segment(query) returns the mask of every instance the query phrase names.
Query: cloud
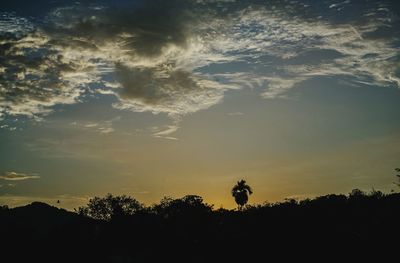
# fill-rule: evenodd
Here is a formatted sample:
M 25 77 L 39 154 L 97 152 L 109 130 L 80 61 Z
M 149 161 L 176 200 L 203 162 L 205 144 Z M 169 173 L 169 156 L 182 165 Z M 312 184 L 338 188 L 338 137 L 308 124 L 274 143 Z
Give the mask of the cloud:
M 6 180 L 9 181 L 19 181 L 31 179 L 38 179 L 41 177 L 36 174 L 31 174 L 12 172 L 4 172 L 4 173 L 0 175 L 0 179 Z
M 231 112 L 226 114 L 229 116 L 242 116 L 245 114 L 241 112 Z
M 251 8 L 244 11 L 237 21 L 237 26 L 230 35 L 230 40 L 226 46 L 240 47 L 244 55 L 240 58 L 252 61 L 259 68 L 263 69 L 263 75 L 251 73 L 253 78 L 260 78 L 266 82 L 266 91 L 261 94 L 266 98 L 275 98 L 288 91 L 298 83 L 316 76 L 350 76 L 354 82 L 364 81 L 377 86 L 399 86 L 399 76 L 395 73 L 399 66 L 398 47 L 395 47 L 390 38 L 377 39 L 368 37 L 368 33 L 376 31 L 383 27 L 390 27 L 385 23 L 379 22 L 372 18 L 361 25 L 352 23 L 338 24 L 311 18 L 305 19 L 285 16 L 281 10 L 275 11 L 261 8 L 256 10 Z M 243 30 L 251 27 L 253 30 Z
M 77 102 L 82 93 L 81 84 L 77 85 L 76 81 L 69 80 L 68 77 L 74 71 L 80 69 L 77 64 L 62 62 L 62 55 L 58 54 L 49 43 L 49 37 L 39 31 L 32 30 L 32 26 L 21 25 L 17 23 L 14 28 L 5 26 L 1 28 L 0 41 L 0 52 L 1 56 L 0 63 L 0 69 L 2 73 L 0 76 L 0 110 L 3 114 L 12 116 L 21 115 L 33 118 L 39 116 L 45 115 L 51 112 L 51 107 L 58 104 L 72 104 Z M 11 24 L 21 19 L 20 18 L 8 17 Z
M 3 37 L 2 53 L 6 56 L 1 62 L 1 67 L 5 73 L 0 80 L 1 92 L 0 111 L 7 115 L 23 115 L 33 118 L 51 113 L 53 105 L 79 103 L 91 89 L 90 84 L 99 84 L 105 86 L 97 92 L 104 95 L 115 95 L 120 99 L 120 103 L 115 104 L 116 108 L 138 111 L 164 112 L 171 115 L 182 115 L 202 109 L 219 102 L 226 87 L 202 76 L 180 69 L 188 64 L 178 62 L 189 58 L 198 43 L 193 43 L 189 29 L 190 21 L 196 20 L 187 7 L 194 5 L 190 2 L 177 8 L 178 1 L 150 1 L 130 12 L 124 9 L 92 8 L 77 6 L 58 8 L 47 17 L 47 27 L 41 28 L 30 25 L 29 30 L 10 30 L 11 38 Z M 110 76 L 117 79 L 117 83 L 107 82 Z M 113 86 L 121 89 L 117 91 L 106 89 Z M 18 19 L 9 15 L 9 22 Z M 23 33 L 12 34 L 18 31 Z
M 113 105 L 119 109 L 130 109 L 139 112 L 146 111 L 150 111 L 154 113 L 159 113 L 163 112 L 175 117 L 207 108 L 217 103 L 223 98 L 224 86 L 216 82 L 205 79 L 183 70 L 164 70 L 160 68 L 147 68 L 143 69 L 131 68 L 119 65 L 116 69 L 116 75 L 123 88 L 118 95 L 120 102 Z
M 270 1 L 266 4 L 257 0 L 237 1 L 171 1 L 149 0 L 128 6 L 112 7 L 80 4 L 58 7 L 48 14 L 42 23 L 35 23 L 13 14 L 3 13 L 0 18 L 0 118 L 22 115 L 39 120 L 54 111 L 54 106 L 79 103 L 89 99 L 88 94 L 95 94 L 99 96 L 114 96 L 118 101 L 112 104 L 115 109 L 168 114 L 175 122 L 184 116 L 210 107 L 223 101 L 224 95 L 227 90 L 251 87 L 259 89 L 262 97 L 270 99 L 282 97 L 292 88 L 306 80 L 316 77 L 344 77 L 352 83 L 400 87 L 400 79 L 398 71 L 400 63 L 398 52 L 400 28 L 398 15 L 393 11 L 392 2 L 366 2 L 361 3 L 329 1 L 316 5 L 306 1 L 293 2 L 289 5 L 284 1 Z M 103 133 L 113 132 L 112 127 L 104 127 Z
M 97 132 L 101 134 L 108 134 L 113 132 L 116 130 L 113 128 L 113 124 L 121 119 L 119 116 L 110 119 L 102 121 L 92 122 L 73 122 L 69 124 L 80 129 L 89 130 Z
M 123 40 L 123 47 L 131 53 L 143 57 L 154 57 L 162 55 L 164 49 L 172 46 L 185 47 L 187 40 L 187 36 L 191 24 L 187 23 L 195 17 L 191 14 L 197 10 L 189 10 L 195 5 L 193 1 L 184 1 L 174 0 L 170 1 L 153 0 L 149 1 L 144 1 L 137 5 L 133 5 L 127 8 L 88 7 L 81 5 L 77 5 L 55 9 L 49 17 L 54 26 L 46 30 L 52 34 L 56 31 L 68 40 L 72 37 L 75 41 L 74 45 L 84 49 L 90 48 L 95 49 L 107 42 L 111 40 L 116 41 Z
M 97 127 L 98 125 L 98 123 L 93 123 L 92 122 L 85 124 L 84 127 L 88 128 Z
M 176 124 L 174 125 L 168 125 L 163 129 L 157 128 L 159 127 L 153 127 L 155 128 L 153 134 L 153 136 L 157 138 L 161 138 L 171 140 L 179 140 L 175 137 L 170 136 L 171 134 L 176 132 L 179 128 L 179 127 L 176 122 Z
M 269 77 L 271 78 L 267 78 L 268 82 L 268 89 L 262 93 L 261 94 L 262 97 L 268 99 L 272 99 L 278 97 L 284 97 L 282 94 L 291 89 L 298 83 L 302 82 L 305 78 L 299 77 L 292 78 L 292 79 L 288 78 L 274 77 Z

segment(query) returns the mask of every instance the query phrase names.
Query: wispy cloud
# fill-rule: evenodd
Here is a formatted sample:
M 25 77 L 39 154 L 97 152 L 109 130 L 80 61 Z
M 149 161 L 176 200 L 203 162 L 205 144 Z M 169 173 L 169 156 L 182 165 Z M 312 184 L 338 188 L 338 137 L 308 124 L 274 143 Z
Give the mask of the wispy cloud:
M 93 122 L 92 121 L 88 122 L 77 122 L 75 121 L 69 124 L 72 126 L 74 126 L 80 129 L 89 130 L 97 132 L 101 134 L 108 134 L 113 132 L 116 130 L 113 128 L 113 124 L 121 119 L 119 116 L 116 117 L 108 120 Z
M 10 171 L 12 172 L 5 172 L 0 175 L 0 179 L 6 180 L 9 181 L 19 181 L 31 179 L 38 179 L 41 177 L 36 174 L 19 173 Z
M 267 78 L 268 82 L 268 89 L 260 94 L 262 97 L 267 99 L 271 99 L 279 97 L 284 97 L 284 93 L 291 89 L 297 84 L 302 82 L 305 78 L 303 77 L 287 78 L 287 79 L 279 77 L 269 77 L 271 78 Z
M 170 136 L 171 134 L 176 132 L 179 128 L 180 127 L 176 124 L 174 125 L 166 125 L 168 126 L 161 128 L 157 127 L 153 127 L 155 128 L 154 131 L 153 136 L 157 138 L 160 138 L 172 140 L 178 140 L 178 138 Z

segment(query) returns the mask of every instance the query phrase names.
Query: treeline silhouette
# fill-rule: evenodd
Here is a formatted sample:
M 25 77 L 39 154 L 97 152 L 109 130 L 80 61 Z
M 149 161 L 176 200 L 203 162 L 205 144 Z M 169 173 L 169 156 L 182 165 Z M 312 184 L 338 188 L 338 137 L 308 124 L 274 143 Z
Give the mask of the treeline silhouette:
M 176 199 L 166 197 L 157 204 L 147 207 L 130 196 L 114 196 L 110 194 L 104 197 L 95 197 L 85 206 L 71 212 L 42 203 L 36 202 L 29 205 L 12 209 L 5 206 L 0 208 L 0 228 L 1 248 L 0 262 L 252 262 L 280 262 L 289 260 L 298 261 L 340 262 L 370 260 L 374 259 L 378 262 L 384 262 L 388 259 L 397 262 L 399 248 L 400 228 L 400 193 L 385 194 L 374 190 L 368 194 L 356 189 L 348 195 L 333 194 L 304 200 L 287 199 L 283 202 L 244 206 L 241 210 L 214 209 L 212 205 L 205 203 L 200 196 L 189 195 Z

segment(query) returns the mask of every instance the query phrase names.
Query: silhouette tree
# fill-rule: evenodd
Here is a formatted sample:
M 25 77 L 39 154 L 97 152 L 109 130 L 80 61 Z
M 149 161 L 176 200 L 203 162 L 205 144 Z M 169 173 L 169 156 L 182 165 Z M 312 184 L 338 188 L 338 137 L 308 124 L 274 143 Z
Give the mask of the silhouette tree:
M 396 183 L 395 184 L 399 186 L 400 186 L 400 168 L 395 168 L 396 175 L 398 182 Z
M 243 206 L 248 202 L 248 195 L 250 195 L 253 193 L 251 187 L 248 185 L 247 185 L 245 180 L 239 180 L 236 185 L 235 184 L 231 191 L 231 192 L 238 206 L 238 210 L 242 210 Z
M 355 189 L 354 189 L 349 193 L 349 197 L 350 199 L 354 198 L 352 199 L 357 199 L 362 198 L 366 196 L 366 193 L 363 191 L 357 188 Z
M 104 220 L 108 221 L 117 217 L 132 215 L 144 209 L 144 206 L 135 199 L 129 196 L 121 195 L 123 196 L 114 196 L 111 194 L 107 194 L 104 198 L 96 197 L 89 200 L 87 206 L 78 208 L 78 213 L 82 215 L 96 219 Z

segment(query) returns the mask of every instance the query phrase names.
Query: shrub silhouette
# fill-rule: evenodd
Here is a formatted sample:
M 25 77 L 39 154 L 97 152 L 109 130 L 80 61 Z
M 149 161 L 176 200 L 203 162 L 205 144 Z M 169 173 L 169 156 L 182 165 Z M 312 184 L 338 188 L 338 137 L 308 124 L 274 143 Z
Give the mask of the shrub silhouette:
M 246 205 L 248 201 L 248 195 L 250 195 L 253 193 L 251 187 L 248 185 L 247 185 L 245 180 L 239 180 L 236 185 L 232 188 L 231 193 L 235 200 L 238 206 L 238 210 L 242 210 L 244 205 Z

